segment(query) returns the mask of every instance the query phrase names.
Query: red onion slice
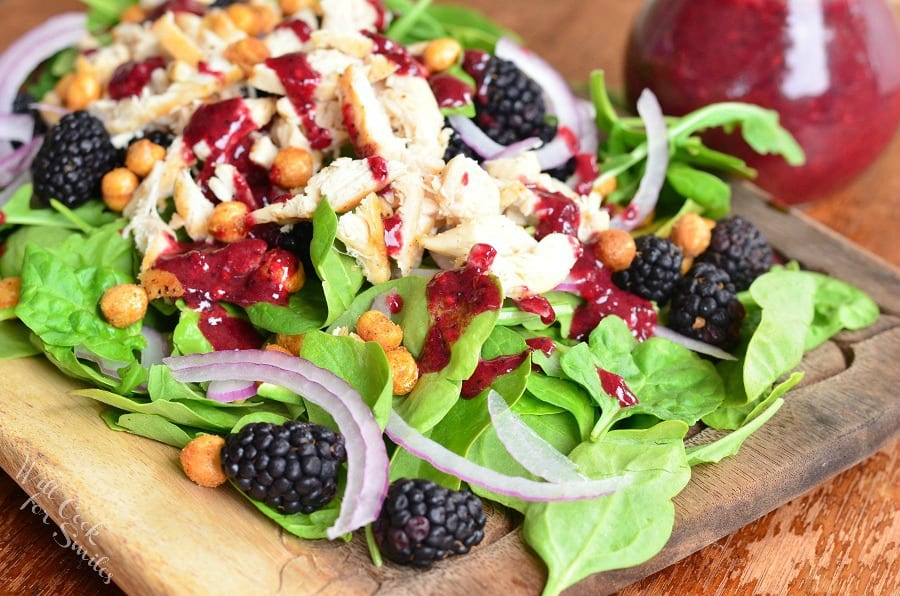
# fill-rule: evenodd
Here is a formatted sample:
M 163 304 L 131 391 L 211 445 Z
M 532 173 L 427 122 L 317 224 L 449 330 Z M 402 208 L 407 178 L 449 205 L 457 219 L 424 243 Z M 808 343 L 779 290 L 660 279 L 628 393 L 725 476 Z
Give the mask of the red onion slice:
M 570 501 L 594 498 L 614 493 L 629 485 L 633 480 L 630 474 L 609 477 L 604 479 L 560 483 L 540 482 L 520 477 L 506 475 L 473 463 L 423 435 L 406 423 L 399 415 L 392 411 L 385 432 L 392 441 L 415 456 L 429 463 L 438 470 L 451 474 L 469 484 L 479 486 L 495 493 L 535 502 Z
M 554 483 L 583 482 L 589 480 L 577 472 L 577 465 L 547 442 L 530 427 L 521 420 L 508 406 L 505 399 L 492 389 L 487 398 L 488 409 L 494 429 L 500 441 L 511 456 L 530 473 Z
M 25 169 L 8 184 L 0 193 L 0 208 L 7 204 L 20 187 L 31 182 L 31 175 L 29 170 Z
M 634 196 L 624 211 L 611 219 L 610 228 L 617 229 L 632 230 L 642 223 L 655 207 L 665 179 L 669 158 L 669 148 L 667 128 L 661 107 L 656 97 L 649 89 L 645 89 L 640 96 L 636 105 L 638 113 L 644 123 L 647 139 L 647 157 L 645 171 Z
M 168 343 L 160 332 L 154 328 L 144 325 L 140 331 L 148 344 L 141 353 L 141 365 L 148 369 L 151 365 L 162 364 L 163 360 L 170 352 L 170 348 Z
M 481 157 L 487 159 L 504 151 L 506 147 L 498 143 L 492 139 L 477 126 L 474 121 L 460 114 L 455 114 L 447 117 L 448 122 L 456 130 L 463 142 L 474 150 Z
M 125 362 L 115 361 L 100 357 L 95 354 L 82 345 L 74 346 L 73 352 L 76 358 L 89 361 L 95 363 L 103 374 L 115 379 L 120 379 L 118 369 L 128 365 Z
M 31 141 L 33 134 L 34 118 L 30 114 L 0 113 L 0 139 L 23 142 Z
M 224 403 L 228 403 L 249 398 L 257 394 L 257 386 L 255 381 L 235 380 L 216 380 L 209 383 L 206 394 L 209 399 Z
M 52 17 L 29 31 L 12 43 L 0 57 L 0 111 L 11 111 L 18 91 L 27 78 L 39 64 L 61 50 L 76 45 L 87 33 L 86 25 L 87 19 L 86 14 L 71 12 Z
M 332 417 L 345 438 L 347 455 L 347 481 L 338 519 L 327 531 L 327 537 L 334 539 L 373 522 L 378 516 L 388 485 L 388 459 L 380 428 L 372 412 L 355 389 L 336 375 L 305 360 L 274 351 L 252 350 L 238 350 L 169 358 L 164 361 L 171 369 L 174 378 L 183 382 L 196 382 L 220 380 L 239 380 L 264 382 L 285 387 L 326 410 Z
M 0 187 L 4 187 L 11 186 L 14 180 L 27 171 L 30 167 L 41 146 L 43 136 L 39 136 L 32 139 L 23 145 L 0 159 Z M 21 186 L 21 183 L 15 186 Z
M 682 335 L 671 329 L 662 325 L 656 325 L 653 331 L 653 335 L 669 340 L 695 352 L 707 355 L 724 360 L 738 360 L 735 356 L 724 350 L 711 344 Z
M 510 39 L 503 36 L 495 45 L 495 56 L 514 62 L 519 69 L 532 79 L 542 88 L 550 105 L 551 112 L 556 116 L 559 132 L 551 142 L 538 149 L 536 153 L 543 170 L 550 169 L 564 165 L 573 154 L 586 149 L 573 146 L 572 140 L 577 142 L 582 133 L 582 123 L 577 100 L 571 88 L 562 75 L 540 56 L 520 46 Z M 567 134 L 572 135 L 572 139 L 565 138 Z
M 529 151 L 540 146 L 543 142 L 539 137 L 529 137 L 528 138 L 518 141 L 507 146 L 497 154 L 491 156 L 488 160 L 509 159 L 514 158 L 526 151 Z

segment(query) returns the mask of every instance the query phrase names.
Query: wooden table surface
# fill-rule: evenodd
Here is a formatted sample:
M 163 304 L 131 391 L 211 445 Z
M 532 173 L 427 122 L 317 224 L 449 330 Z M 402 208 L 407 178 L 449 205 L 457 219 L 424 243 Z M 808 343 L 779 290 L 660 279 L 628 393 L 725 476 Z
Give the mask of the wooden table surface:
M 900 594 L 900 442 L 895 442 L 856 466 L 727 537 L 627 589 L 621 594 L 692 593 L 720 594 L 835 593 Z M 468 0 L 462 3 L 476 6 L 523 35 L 526 43 L 554 63 L 569 80 L 584 80 L 592 68 L 603 67 L 613 87 L 621 85 L 623 48 L 627 32 L 639 4 L 638 0 L 558 0 L 552 3 L 529 0 Z M 29 496 L 7 475 L 0 473 L 0 593 L 56 594 L 73 595 L 119 592 L 72 549 L 65 547 L 56 527 L 31 511 Z M 879 160 L 850 186 L 801 209 L 809 215 L 895 266 L 900 266 L 900 242 L 896 239 L 900 221 L 900 136 L 899 132 Z M 81 7 L 76 0 L 6 0 L 0 3 L 0 48 L 49 15 Z

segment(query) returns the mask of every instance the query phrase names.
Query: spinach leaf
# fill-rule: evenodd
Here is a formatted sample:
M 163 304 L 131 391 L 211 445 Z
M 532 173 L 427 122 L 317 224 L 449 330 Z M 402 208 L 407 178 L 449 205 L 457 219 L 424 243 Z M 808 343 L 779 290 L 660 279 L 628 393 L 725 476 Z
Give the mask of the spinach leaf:
M 129 277 L 117 270 L 106 267 L 86 267 L 75 269 L 69 264 L 80 257 L 76 253 L 65 257 L 32 245 L 28 247 L 22 273 L 21 297 L 15 314 L 48 345 L 73 347 L 81 345 L 101 358 L 126 363 L 135 361 L 134 352 L 142 350 L 147 344 L 140 332 L 140 321 L 124 329 L 116 328 L 105 321 L 99 313 L 98 303 L 105 290 L 117 284 L 130 281 Z
M 313 218 L 314 233 L 310 246 L 310 256 L 315 270 L 319 278 L 327 307 L 327 315 L 324 325 L 328 325 L 349 307 L 364 281 L 364 277 L 359 266 L 353 258 L 340 252 L 335 246 L 337 226 L 337 217 L 327 200 L 321 200 L 318 205 Z
M 25 226 L 14 231 L 5 241 L 5 250 L 0 258 L 0 278 L 20 276 L 27 246 L 31 243 L 39 244 L 46 249 L 54 249 L 64 242 L 70 235 L 77 234 L 76 231 L 50 226 Z
M 690 448 L 687 452 L 689 464 L 693 466 L 702 463 L 713 463 L 718 462 L 725 457 L 735 455 L 745 440 L 775 414 L 783 404 L 783 398 L 779 398 L 771 402 L 760 415 L 748 420 L 741 426 L 732 432 L 717 440 L 707 444 Z
M 474 442 L 492 424 L 486 403 L 487 389 L 472 398 L 457 399 L 459 388 L 453 385 L 457 393 L 450 409 L 430 431 L 430 438 L 457 454 L 465 457 Z M 398 478 L 403 476 L 429 478 L 452 488 L 458 487 L 460 483 L 458 478 L 436 470 L 424 461 L 419 460 L 402 449 L 397 449 L 391 463 L 391 478 Z M 496 326 L 482 348 L 482 359 L 489 360 L 504 356 L 521 354 L 527 350 L 527 346 L 519 335 L 505 328 Z M 530 359 L 526 357 L 516 369 L 493 380 L 489 388 L 497 391 L 510 403 L 515 404 L 523 394 L 530 374 Z
M 420 355 L 430 324 L 430 318 L 425 291 L 429 279 L 417 276 L 407 276 L 373 286 L 358 294 L 349 307 L 329 325 L 327 331 L 332 332 L 336 329 L 342 327 L 353 330 L 361 315 L 372 308 L 373 303 L 377 298 L 396 293 L 403 305 L 398 313 L 391 315 L 391 319 L 403 328 L 403 345 L 415 356 Z
M 31 342 L 31 331 L 24 325 L 18 321 L 14 320 L 2 320 L 0 323 L 0 360 L 7 359 L 15 359 L 40 354 L 42 351 Z
M 172 339 L 175 353 L 183 355 L 191 354 L 206 353 L 214 351 L 213 346 L 205 336 L 199 326 L 200 315 L 185 304 L 184 300 L 178 300 L 176 304 L 179 311 L 179 319 L 174 330 Z
M 245 409 L 216 407 L 214 402 L 205 403 L 197 402 L 186 403 L 161 399 L 154 401 L 147 401 L 125 397 L 111 392 L 98 389 L 83 389 L 72 391 L 73 395 L 90 398 L 116 408 L 130 412 L 158 415 L 175 424 L 189 426 L 219 433 L 226 433 L 230 431 L 241 416 L 246 413 Z
M 581 473 L 595 479 L 625 473 L 633 473 L 636 481 L 619 492 L 592 500 L 549 503 L 528 503 L 525 508 L 524 539 L 548 565 L 549 574 L 544 593 L 555 594 L 593 573 L 635 565 L 644 562 L 661 550 L 669 538 L 676 513 L 671 499 L 687 485 L 690 473 L 682 441 L 688 427 L 681 421 L 667 421 L 645 430 L 612 430 L 596 442 L 584 442 L 568 454 Z
M 854 330 L 861 329 L 874 323 L 879 314 L 878 305 L 860 290 L 839 280 L 814 272 L 803 272 L 803 274 L 811 278 L 816 285 L 814 300 L 814 316 L 804 346 L 804 350 L 811 350 L 827 340 L 843 329 Z
M 305 284 L 301 290 L 291 295 L 287 306 L 276 305 L 268 302 L 256 302 L 245 309 L 251 323 L 257 327 L 275 333 L 281 333 L 291 335 L 301 334 L 311 330 L 321 328 L 327 317 L 327 305 L 320 286 L 313 284 Z
M 412 426 L 422 432 L 429 430 L 443 418 L 459 398 L 461 382 L 471 376 L 475 370 L 479 361 L 482 347 L 494 328 L 499 311 L 487 311 L 477 315 L 470 321 L 462 335 L 450 348 L 450 361 L 442 370 L 423 375 L 411 393 L 394 406 L 396 411 Z
M 576 421 L 581 439 L 586 441 L 596 420 L 595 407 L 589 395 L 576 384 L 564 379 L 533 372 L 528 379 L 527 391 L 535 398 L 563 409 L 571 414 Z
M 748 344 L 743 360 L 742 380 L 745 392 L 745 403 L 756 399 L 783 375 L 798 365 L 802 358 L 809 328 L 813 320 L 816 286 L 812 278 L 801 272 L 782 270 L 773 270 L 757 278 L 749 288 L 749 295 L 762 310 L 760 321 Z M 721 363 L 726 369 L 729 363 Z
M 336 336 L 319 331 L 306 333 L 299 356 L 307 359 L 318 366 L 329 370 L 346 381 L 359 392 L 363 400 L 372 410 L 378 423 L 384 427 L 390 414 L 392 382 L 387 359 L 381 346 L 374 342 L 362 342 L 355 338 L 347 336 Z
M 776 400 L 781 397 L 802 380 L 804 373 L 794 373 L 785 380 L 774 386 L 771 392 L 767 395 L 762 395 L 752 401 L 737 406 L 724 406 L 703 417 L 702 421 L 711 428 L 721 430 L 737 430 L 751 421 Z
M 604 319 L 590 335 L 588 344 L 580 344 L 570 349 L 561 359 L 563 369 L 568 376 L 585 388 L 602 409 L 602 415 L 591 437 L 596 438 L 615 422 L 636 414 L 649 414 L 663 420 L 680 420 L 690 425 L 717 408 L 724 399 L 724 386 L 713 365 L 686 348 L 662 338 L 651 338 L 643 342 L 637 342 L 622 319 L 610 316 Z M 623 407 L 605 391 L 598 374 L 599 368 L 620 376 L 638 399 L 638 404 Z
M 118 416 L 115 422 L 119 428 L 114 430 L 122 430 L 181 449 L 202 432 L 196 429 L 188 430 L 184 427 L 171 422 L 159 415 L 127 412 Z

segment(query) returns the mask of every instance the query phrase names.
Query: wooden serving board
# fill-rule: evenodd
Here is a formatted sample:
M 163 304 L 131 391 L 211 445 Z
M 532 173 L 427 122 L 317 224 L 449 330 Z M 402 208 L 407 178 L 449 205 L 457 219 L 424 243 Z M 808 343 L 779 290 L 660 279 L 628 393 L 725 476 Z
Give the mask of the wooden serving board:
M 304 541 L 285 534 L 232 489 L 202 489 L 185 478 L 179 467 L 177 450 L 146 439 L 110 431 L 97 415 L 101 407 L 93 401 L 67 395 L 76 385 L 40 357 L 0 363 L 0 464 L 61 528 L 57 543 L 80 547 L 124 590 L 129 593 L 264 594 L 285 593 L 371 594 L 425 594 L 438 589 L 445 594 L 540 593 L 546 572 L 540 560 L 523 544 L 515 516 L 492 509 L 485 541 L 469 555 L 445 561 L 426 571 L 372 566 L 361 534 L 351 542 Z M 884 315 L 868 330 L 842 334 L 807 356 L 801 367 L 808 373 L 801 387 L 792 392 L 777 415 L 745 443 L 739 454 L 718 464 L 695 468 L 690 485 L 676 498 L 677 516 L 673 537 L 659 555 L 639 567 L 594 575 L 567 591 L 573 594 L 606 594 L 644 577 L 725 536 L 861 460 L 900 435 L 900 366 L 900 273 L 803 216 L 771 208 L 748 188 L 736 187 L 735 209 L 759 225 L 778 251 L 812 269 L 825 272 L 862 287 L 878 302 Z

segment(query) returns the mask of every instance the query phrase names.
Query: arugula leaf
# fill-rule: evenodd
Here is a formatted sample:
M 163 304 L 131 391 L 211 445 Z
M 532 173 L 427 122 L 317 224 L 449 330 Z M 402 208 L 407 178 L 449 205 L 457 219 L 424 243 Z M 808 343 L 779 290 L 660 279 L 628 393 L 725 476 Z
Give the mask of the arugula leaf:
M 716 176 L 693 167 L 684 163 L 674 162 L 668 167 L 666 174 L 666 180 L 676 192 L 702 206 L 706 216 L 715 219 L 725 216 L 730 210 L 731 187 L 725 182 Z
M 349 307 L 364 281 L 364 277 L 359 266 L 353 258 L 337 250 L 335 245 L 337 226 L 337 217 L 328 201 L 323 199 L 319 203 L 313 217 L 314 232 L 310 247 L 310 256 L 315 270 L 320 280 L 328 311 L 324 325 L 328 325 Z
M 722 127 L 728 130 L 739 127 L 744 139 L 758 153 L 782 155 L 791 165 L 801 165 L 804 161 L 803 151 L 789 132 L 780 125 L 777 113 L 751 104 L 735 102 L 727 102 L 706 106 L 679 118 L 666 117 L 670 161 L 667 176 L 668 184 L 677 194 L 694 200 L 709 210 L 704 214 L 716 218 L 727 212 L 730 191 L 725 183 L 699 170 L 694 166 L 709 167 L 743 175 L 756 175 L 742 160 L 705 148 L 697 134 L 709 128 Z M 602 71 L 596 71 L 591 74 L 589 86 L 597 127 L 606 133 L 606 139 L 598 148 L 598 154 L 602 159 L 597 183 L 602 183 L 613 178 L 617 178 L 618 188 L 609 198 L 616 203 L 624 203 L 630 200 L 637 173 L 641 172 L 647 157 L 648 147 L 642 121 L 635 118 L 622 118 L 618 115 L 606 90 L 605 77 Z
M 578 466 L 579 472 L 595 479 L 631 472 L 636 481 L 616 493 L 595 499 L 571 502 L 531 503 L 526 504 L 523 532 L 525 541 L 542 557 L 550 573 L 543 593 L 556 594 L 593 573 L 635 565 L 645 561 L 660 551 L 669 538 L 676 514 L 672 500 L 689 482 L 690 472 L 682 441 L 688 427 L 681 422 L 668 420 L 646 430 L 612 430 L 599 441 L 582 443 L 568 455 Z
M 119 219 L 119 215 L 107 210 L 101 201 L 90 201 L 74 209 L 64 208 L 64 212 L 59 209 L 60 204 L 56 201 L 56 208 L 46 208 L 32 209 L 31 204 L 33 189 L 32 184 L 25 184 L 16 191 L 7 203 L 3 206 L 4 224 L 0 226 L 0 230 L 18 225 L 35 226 L 39 225 L 64 228 L 83 231 L 87 231 L 104 226 Z
M 422 41 L 428 41 L 439 38 L 450 37 L 456 39 L 465 48 L 479 49 L 492 52 L 497 40 L 503 36 L 518 40 L 519 36 L 503 27 L 480 12 L 467 7 L 449 4 L 434 4 L 429 0 L 421 0 L 414 2 L 407 0 L 385 0 L 385 6 L 398 16 L 387 30 L 386 35 L 406 45 Z

